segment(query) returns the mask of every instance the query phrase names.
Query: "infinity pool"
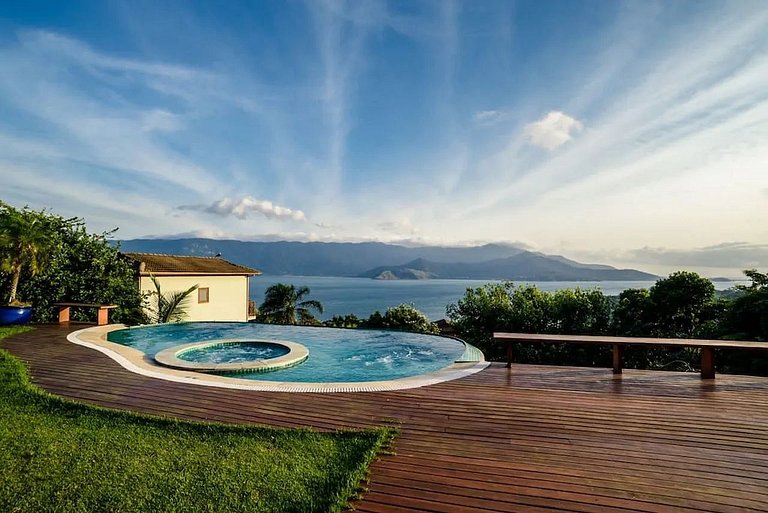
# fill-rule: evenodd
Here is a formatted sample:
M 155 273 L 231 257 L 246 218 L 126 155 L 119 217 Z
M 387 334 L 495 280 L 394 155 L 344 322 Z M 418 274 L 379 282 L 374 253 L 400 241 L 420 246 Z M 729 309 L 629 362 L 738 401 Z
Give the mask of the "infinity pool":
M 109 341 L 135 348 L 152 357 L 164 349 L 187 343 L 224 339 L 289 341 L 304 345 L 309 350 L 309 357 L 302 363 L 296 366 L 270 372 L 238 373 L 237 378 L 283 382 L 327 383 L 350 382 L 384 381 L 430 373 L 444 368 L 459 360 L 467 360 L 467 353 L 475 355 L 468 358 L 471 362 L 483 357 L 475 348 L 459 340 L 438 336 L 391 331 L 267 325 L 251 323 L 180 323 L 174 324 L 122 329 L 108 334 Z

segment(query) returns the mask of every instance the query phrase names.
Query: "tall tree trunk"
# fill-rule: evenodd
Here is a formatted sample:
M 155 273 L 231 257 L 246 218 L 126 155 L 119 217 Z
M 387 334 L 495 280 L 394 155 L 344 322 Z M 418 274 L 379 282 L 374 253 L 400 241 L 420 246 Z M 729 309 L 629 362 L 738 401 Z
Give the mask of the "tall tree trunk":
M 21 269 L 20 267 L 16 267 L 13 272 L 12 276 L 12 280 L 11 284 L 10 291 L 9 303 L 13 303 L 16 299 L 18 284 L 20 279 Z

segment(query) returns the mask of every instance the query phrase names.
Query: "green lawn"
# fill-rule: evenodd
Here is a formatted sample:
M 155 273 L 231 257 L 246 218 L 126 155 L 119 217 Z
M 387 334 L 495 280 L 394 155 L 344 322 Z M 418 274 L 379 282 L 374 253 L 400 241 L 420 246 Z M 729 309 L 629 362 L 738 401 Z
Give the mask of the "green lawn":
M 176 421 L 93 407 L 57 398 L 30 384 L 25 366 L 6 351 L 0 350 L 0 511 L 7 512 L 280 512 L 324 512 L 341 510 L 355 491 L 369 464 L 394 434 L 389 429 L 323 434 L 307 430 L 294 430 Z M 17 328 L 0 328 L 0 339 L 15 333 Z

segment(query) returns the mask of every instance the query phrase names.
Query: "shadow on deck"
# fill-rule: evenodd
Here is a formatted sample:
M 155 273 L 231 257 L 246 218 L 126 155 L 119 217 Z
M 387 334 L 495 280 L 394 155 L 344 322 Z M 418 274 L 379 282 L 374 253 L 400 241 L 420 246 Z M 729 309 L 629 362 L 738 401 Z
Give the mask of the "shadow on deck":
M 369 491 L 355 507 L 362 512 L 618 512 L 768 512 L 768 378 L 720 375 L 714 380 L 702 380 L 694 373 L 627 370 L 617 377 L 608 369 L 515 365 L 510 370 L 498 363 L 468 378 L 417 389 L 377 393 L 305 394 L 243 391 L 192 386 L 158 380 L 130 373 L 102 354 L 65 341 L 70 328 L 47 326 L 1 341 L 2 346 L 29 364 L 34 382 L 55 394 L 96 404 L 188 419 L 287 426 L 308 426 L 323 430 L 396 422 L 402 425 L 394 456 L 386 456 L 374 464 Z

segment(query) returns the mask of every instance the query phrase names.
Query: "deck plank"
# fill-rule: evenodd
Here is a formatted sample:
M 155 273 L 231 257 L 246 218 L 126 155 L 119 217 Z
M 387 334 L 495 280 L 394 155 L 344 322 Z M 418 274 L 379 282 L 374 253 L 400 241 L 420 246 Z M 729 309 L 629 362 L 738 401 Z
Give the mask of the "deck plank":
M 696 374 L 630 370 L 616 377 L 607 369 L 520 365 L 495 364 L 473 376 L 423 388 L 389 392 L 313 394 L 244 391 L 180 384 L 133 374 L 99 352 L 66 342 L 69 327 L 46 326 L 0 341 L 0 345 L 28 363 L 33 381 L 54 394 L 89 403 L 185 419 L 314 428 L 325 431 L 389 424 L 401 426 L 395 455 L 384 456 L 373 465 L 368 493 L 354 505 L 360 512 L 376 513 L 417 512 L 513 512 L 531 513 L 574 512 L 768 512 L 768 378 L 719 375 L 716 381 L 701 381 Z

